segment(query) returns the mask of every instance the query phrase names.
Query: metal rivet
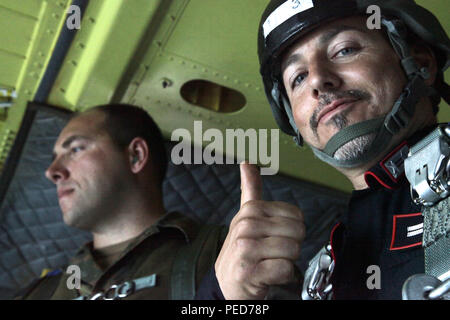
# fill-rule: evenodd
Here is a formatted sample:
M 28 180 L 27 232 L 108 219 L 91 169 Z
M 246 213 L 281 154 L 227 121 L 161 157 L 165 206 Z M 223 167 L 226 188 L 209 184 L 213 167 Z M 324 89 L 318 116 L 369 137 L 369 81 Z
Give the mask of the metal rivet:
M 163 78 L 162 80 L 161 78 L 161 82 L 162 86 L 164 89 L 169 87 L 173 85 L 173 82 L 169 79 L 167 78 Z

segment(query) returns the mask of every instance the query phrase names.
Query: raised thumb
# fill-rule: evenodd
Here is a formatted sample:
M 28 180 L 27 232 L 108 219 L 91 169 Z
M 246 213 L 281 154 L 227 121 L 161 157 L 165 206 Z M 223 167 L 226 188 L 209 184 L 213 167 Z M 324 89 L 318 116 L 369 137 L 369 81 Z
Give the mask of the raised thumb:
M 241 206 L 248 201 L 253 200 L 262 200 L 262 181 L 259 170 L 257 166 L 246 162 L 240 163 L 241 188 Z

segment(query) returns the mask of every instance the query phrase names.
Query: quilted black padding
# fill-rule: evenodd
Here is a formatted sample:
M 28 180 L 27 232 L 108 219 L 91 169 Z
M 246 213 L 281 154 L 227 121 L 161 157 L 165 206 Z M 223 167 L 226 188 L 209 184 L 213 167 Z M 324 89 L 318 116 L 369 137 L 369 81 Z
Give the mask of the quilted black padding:
M 178 210 L 197 220 L 215 224 L 229 224 L 234 215 L 239 211 L 240 201 L 240 174 L 238 165 L 181 165 L 177 166 L 170 164 L 164 187 L 165 201 L 165 207 L 174 210 Z M 328 241 L 331 229 L 335 224 L 338 215 L 344 212 L 348 199 L 348 195 L 280 175 L 273 176 L 263 176 L 263 200 L 284 201 L 296 205 L 301 208 L 305 216 L 305 223 L 307 232 L 305 241 L 302 247 L 302 254 L 298 262 L 299 269 L 304 272 L 308 262 L 319 249 Z
M 66 118 L 46 109 L 38 109 L 30 128 L 19 161 L 0 208 L 0 299 L 11 299 L 17 291 L 26 286 L 35 278 L 39 276 L 44 268 L 54 269 L 66 265 L 76 249 L 91 238 L 89 233 L 68 227 L 63 223 L 57 199 L 55 187 L 44 177 L 44 172 L 50 163 L 53 145 L 60 131 L 66 123 Z M 228 224 L 239 208 L 240 196 L 240 180 L 238 165 L 180 165 L 176 166 L 170 163 L 164 186 L 164 203 L 168 211 L 179 211 L 199 221 L 221 224 Z M 304 211 L 307 230 L 307 238 L 302 249 L 302 255 L 298 263 L 301 270 L 305 270 L 307 262 L 320 247 L 326 242 L 337 215 L 345 210 L 347 199 L 345 195 L 283 176 L 264 176 L 264 199 L 284 201 L 297 205 Z M 172 144 L 167 142 L 167 151 L 169 155 Z

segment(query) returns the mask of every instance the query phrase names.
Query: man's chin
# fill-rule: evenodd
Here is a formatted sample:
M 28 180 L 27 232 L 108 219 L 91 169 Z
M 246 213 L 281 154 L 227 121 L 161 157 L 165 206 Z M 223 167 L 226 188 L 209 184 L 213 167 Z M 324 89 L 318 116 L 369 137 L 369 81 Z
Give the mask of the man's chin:
M 66 210 L 68 211 L 63 211 L 63 220 L 66 225 L 74 228 L 81 229 L 85 230 L 86 228 L 85 224 L 81 218 L 79 212 L 75 212 L 72 210 Z
M 64 212 L 63 215 L 63 220 L 66 225 L 72 227 L 78 227 L 76 226 L 76 222 L 73 218 L 70 212 Z

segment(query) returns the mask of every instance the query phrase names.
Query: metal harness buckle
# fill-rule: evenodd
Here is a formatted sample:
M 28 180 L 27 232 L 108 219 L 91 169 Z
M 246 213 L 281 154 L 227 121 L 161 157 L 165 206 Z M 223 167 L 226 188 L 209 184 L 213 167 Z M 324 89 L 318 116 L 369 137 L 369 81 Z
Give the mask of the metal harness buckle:
M 331 246 L 329 243 L 319 251 L 309 263 L 309 266 L 305 273 L 305 277 L 303 286 L 302 295 L 302 300 L 322 300 L 331 299 L 332 294 L 331 290 L 332 286 L 330 279 L 334 269 L 334 261 L 331 254 Z
M 405 282 L 402 289 L 402 300 L 448 300 L 450 297 L 450 278 L 445 281 L 441 281 L 437 278 L 433 276 L 424 274 L 417 274 L 408 278 Z
M 75 300 L 119 300 L 127 297 L 137 291 L 141 290 L 145 288 L 154 287 L 156 283 L 156 274 L 152 274 L 152 275 L 124 282 L 118 285 L 113 285 L 103 292 L 99 292 L 86 296 L 81 296 L 74 299 Z
M 411 185 L 411 196 L 414 202 L 419 205 L 431 206 L 450 195 L 450 126 L 448 125 L 441 125 L 425 138 L 410 149 L 408 156 L 404 163 L 406 175 Z

